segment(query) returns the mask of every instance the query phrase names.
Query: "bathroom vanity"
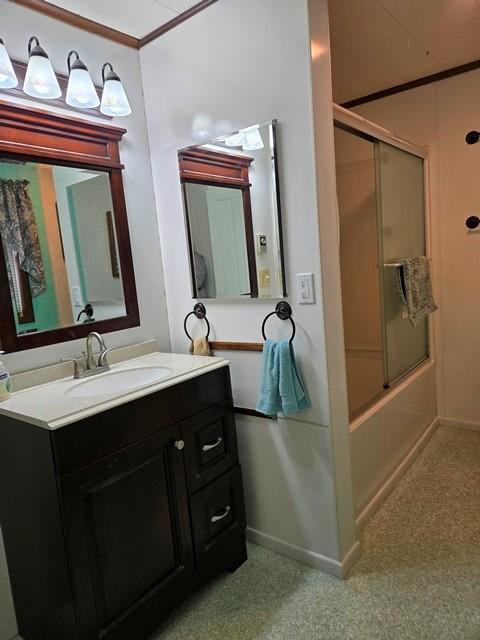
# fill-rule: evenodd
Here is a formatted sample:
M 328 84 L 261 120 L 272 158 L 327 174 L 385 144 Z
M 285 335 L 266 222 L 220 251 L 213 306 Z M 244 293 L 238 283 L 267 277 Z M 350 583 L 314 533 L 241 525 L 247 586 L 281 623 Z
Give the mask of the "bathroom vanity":
M 24 640 L 140 640 L 148 637 L 169 611 L 212 576 L 237 569 L 246 559 L 245 516 L 228 362 L 221 359 L 154 353 L 116 365 L 93 381 L 58 380 L 16 393 L 0 407 L 0 515 L 20 634 Z M 138 388 L 124 389 L 127 379 L 143 381 Z

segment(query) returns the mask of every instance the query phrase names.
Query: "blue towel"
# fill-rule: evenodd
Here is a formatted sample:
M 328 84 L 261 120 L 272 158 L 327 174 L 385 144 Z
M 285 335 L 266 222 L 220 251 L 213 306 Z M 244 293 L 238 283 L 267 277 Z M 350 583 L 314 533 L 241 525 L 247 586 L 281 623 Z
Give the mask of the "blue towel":
M 288 340 L 278 342 L 266 339 L 263 352 L 262 379 L 260 393 L 256 410 L 266 415 L 275 415 L 280 412 L 287 416 L 295 414 L 307 408 L 311 405 L 297 368 L 293 347 Z

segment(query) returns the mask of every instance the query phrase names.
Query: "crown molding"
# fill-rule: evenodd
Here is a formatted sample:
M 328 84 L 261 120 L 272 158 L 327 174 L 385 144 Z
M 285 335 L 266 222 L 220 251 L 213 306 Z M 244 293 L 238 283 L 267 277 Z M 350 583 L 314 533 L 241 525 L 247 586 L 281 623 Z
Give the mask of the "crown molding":
M 351 109 L 364 104 L 423 86 L 476 70 L 480 68 L 480 60 L 476 60 L 471 62 L 448 69 L 404 83 L 357 98 L 341 103 L 341 106 L 346 109 Z
M 110 40 L 135 49 L 139 49 L 139 40 L 122 32 L 116 30 L 81 16 L 43 0 L 9 0 L 14 3 L 38 12 L 65 23 Z
M 219 0 L 202 0 L 188 10 L 180 14 L 168 22 L 141 38 L 137 38 L 84 17 L 50 3 L 45 0 L 9 0 L 14 3 L 43 14 L 67 24 L 131 48 L 138 50 L 208 7 Z
M 164 34 L 194 16 L 219 0 L 203 0 L 189 9 L 145 36 L 139 40 L 139 48 L 143 47 Z

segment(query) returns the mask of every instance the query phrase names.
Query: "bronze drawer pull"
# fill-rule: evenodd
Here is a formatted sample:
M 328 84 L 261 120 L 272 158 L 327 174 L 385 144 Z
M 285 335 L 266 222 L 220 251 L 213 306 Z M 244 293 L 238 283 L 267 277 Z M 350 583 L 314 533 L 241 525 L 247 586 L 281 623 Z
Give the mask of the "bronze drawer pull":
M 207 452 L 215 448 L 220 445 L 223 441 L 222 437 L 219 436 L 215 442 L 213 443 L 203 445 L 202 450 L 203 452 Z
M 231 511 L 231 507 L 227 506 L 220 514 L 216 514 L 211 517 L 211 523 L 215 523 L 222 520 L 227 517 L 230 513 Z

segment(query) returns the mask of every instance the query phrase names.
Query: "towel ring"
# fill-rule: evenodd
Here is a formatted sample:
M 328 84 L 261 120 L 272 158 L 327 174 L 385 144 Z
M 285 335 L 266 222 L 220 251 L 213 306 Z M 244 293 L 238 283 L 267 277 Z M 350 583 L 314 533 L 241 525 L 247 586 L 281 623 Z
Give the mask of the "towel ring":
M 185 318 L 184 323 L 184 330 L 188 338 L 193 342 L 193 339 L 188 332 L 187 327 L 187 322 L 189 317 L 193 315 L 198 319 L 205 320 L 207 326 L 207 330 L 206 339 L 208 340 L 210 333 L 210 325 L 208 320 L 206 316 L 206 310 L 205 306 L 201 303 L 197 303 L 194 307 L 193 311 L 188 314 Z
M 276 306 L 275 310 L 267 315 L 263 321 L 262 326 L 262 335 L 264 340 L 268 340 L 265 333 L 265 326 L 267 321 L 271 316 L 276 315 L 279 319 L 284 320 L 290 320 L 292 327 L 292 335 L 289 341 L 291 345 L 293 341 L 296 333 L 296 327 L 294 322 L 292 318 L 292 309 L 289 303 L 281 300 Z

